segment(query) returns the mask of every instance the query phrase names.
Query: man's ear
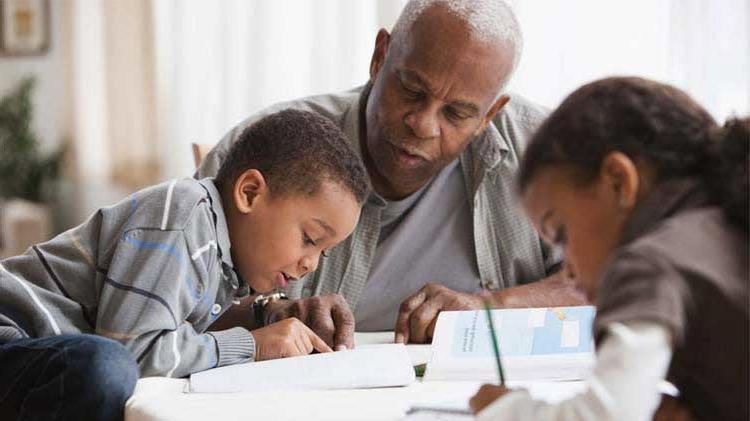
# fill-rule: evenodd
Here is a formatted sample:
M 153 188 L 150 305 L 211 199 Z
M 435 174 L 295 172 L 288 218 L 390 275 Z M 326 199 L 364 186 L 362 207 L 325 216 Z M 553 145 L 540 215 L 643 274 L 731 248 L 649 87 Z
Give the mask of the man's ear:
M 240 213 L 245 214 L 250 213 L 257 203 L 259 197 L 269 193 L 268 187 L 264 177 L 261 172 L 255 169 L 248 169 L 237 177 L 235 182 L 232 196 L 234 200 L 235 206 Z
M 641 186 L 641 181 L 638 169 L 634 161 L 624 153 L 615 151 L 606 155 L 601 164 L 600 175 L 605 184 L 604 185 L 613 195 L 616 204 L 619 210 L 629 212 L 635 207 L 638 201 L 639 193 Z
M 374 82 L 385 61 L 386 54 L 389 46 L 391 37 L 387 30 L 382 27 L 377 33 L 375 45 L 371 60 L 370 69 L 370 82 Z
M 482 121 L 482 122 L 473 135 L 477 136 L 483 131 L 484 131 L 489 124 L 495 116 L 510 100 L 510 95 L 504 94 L 500 96 L 490 108 L 485 116 Z

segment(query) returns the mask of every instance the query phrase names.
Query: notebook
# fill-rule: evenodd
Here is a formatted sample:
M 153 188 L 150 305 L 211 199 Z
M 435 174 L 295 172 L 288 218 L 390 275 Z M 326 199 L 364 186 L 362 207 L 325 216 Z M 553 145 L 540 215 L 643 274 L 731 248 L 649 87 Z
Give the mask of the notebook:
M 342 351 L 227 366 L 196 373 L 190 376 L 188 391 L 194 393 L 266 392 L 277 390 L 347 389 L 405 386 L 412 383 L 416 378 L 409 354 L 403 344 L 380 344 L 378 345 L 363 345 L 351 350 Z
M 594 364 L 594 348 L 591 331 L 595 310 L 592 306 L 492 310 L 492 318 L 497 332 L 501 358 L 507 379 L 511 381 L 543 381 L 579 380 L 588 376 Z M 497 382 L 497 372 L 485 310 L 440 312 L 434 333 L 432 354 L 424 376 L 424 381 L 445 380 L 467 380 Z

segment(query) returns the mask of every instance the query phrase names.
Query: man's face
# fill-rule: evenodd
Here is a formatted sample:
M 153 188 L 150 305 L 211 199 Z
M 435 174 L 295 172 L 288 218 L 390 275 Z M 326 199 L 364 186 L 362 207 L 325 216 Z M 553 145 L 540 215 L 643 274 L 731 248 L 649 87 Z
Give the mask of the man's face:
M 463 151 L 474 137 L 483 131 L 494 115 L 507 102 L 507 96 L 498 97 L 505 76 L 510 70 L 513 55 L 511 49 L 474 40 L 464 26 L 451 16 L 443 16 L 438 9 L 426 12 L 401 39 L 388 46 L 389 36 L 384 30 L 379 34 L 371 68 L 372 89 L 367 102 L 366 115 L 367 132 L 365 158 L 374 186 L 379 193 L 389 199 L 401 198 L 419 189 Z

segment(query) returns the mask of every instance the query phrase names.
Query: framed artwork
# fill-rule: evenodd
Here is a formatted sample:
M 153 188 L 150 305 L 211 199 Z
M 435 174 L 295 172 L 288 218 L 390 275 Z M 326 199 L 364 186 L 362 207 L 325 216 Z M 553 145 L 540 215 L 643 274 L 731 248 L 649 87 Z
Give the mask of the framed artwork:
M 0 55 L 23 56 L 44 54 L 49 47 L 50 34 L 49 23 L 50 18 L 49 7 L 49 0 L 0 0 Z

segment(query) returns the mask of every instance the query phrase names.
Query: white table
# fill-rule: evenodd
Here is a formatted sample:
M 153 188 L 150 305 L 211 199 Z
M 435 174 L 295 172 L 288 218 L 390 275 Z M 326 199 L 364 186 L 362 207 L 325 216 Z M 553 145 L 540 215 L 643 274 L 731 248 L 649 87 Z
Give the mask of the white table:
M 206 394 L 183 393 L 188 381 L 186 379 L 143 378 L 137 384 L 135 393 L 127 403 L 125 417 L 126 421 L 179 421 L 202 420 L 219 421 L 242 420 L 361 420 L 398 420 L 404 417 L 407 410 L 414 404 L 445 403 L 466 403 L 479 387 L 480 382 L 424 382 L 418 381 L 407 387 L 352 390 L 318 391 L 297 391 L 258 393 Z M 533 394 L 551 400 L 558 400 L 576 393 L 583 385 L 579 382 L 560 383 L 527 383 Z M 392 341 L 392 332 L 369 334 L 357 334 L 356 340 L 358 344 L 371 343 L 386 343 Z M 410 356 L 415 363 L 424 362 L 429 354 L 429 345 L 409 345 Z

